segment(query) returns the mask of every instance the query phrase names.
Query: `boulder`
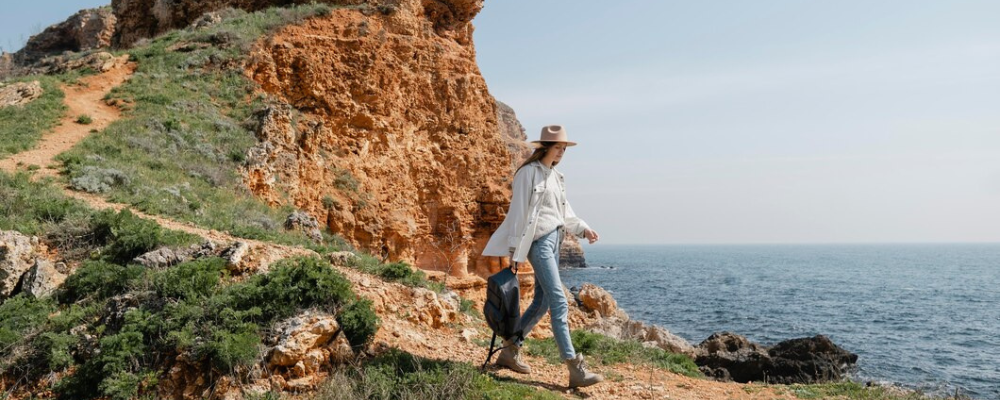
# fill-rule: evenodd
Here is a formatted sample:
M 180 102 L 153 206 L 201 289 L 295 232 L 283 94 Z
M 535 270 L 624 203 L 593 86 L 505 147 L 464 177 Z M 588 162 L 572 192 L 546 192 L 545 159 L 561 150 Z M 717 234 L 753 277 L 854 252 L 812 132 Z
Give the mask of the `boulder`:
M 0 300 L 10 297 L 18 287 L 23 275 L 35 265 L 39 254 L 44 253 L 37 237 L 30 237 L 15 231 L 0 231 Z
M 836 345 L 827 337 L 823 335 L 819 335 L 809 338 L 800 338 L 783 341 L 767 350 L 773 361 L 772 373 L 769 375 L 774 378 L 771 382 L 784 384 L 793 383 L 815 383 L 840 380 L 856 365 L 858 356 Z
M 599 312 L 601 316 L 611 316 L 615 314 L 618 309 L 616 300 L 604 289 L 592 284 L 586 283 L 580 286 L 578 295 L 584 309 L 588 311 L 592 311 Z
M 301 231 L 305 234 L 312 240 L 318 243 L 321 243 L 323 239 L 322 232 L 319 227 L 321 227 L 317 219 L 302 211 L 295 211 L 286 218 L 284 226 L 286 230 L 297 230 Z
M 354 354 L 335 317 L 325 313 L 309 311 L 277 324 L 276 330 L 277 334 L 272 340 L 273 346 L 268 351 L 267 359 L 268 369 L 281 378 L 285 390 L 298 390 L 312 388 L 323 378 L 317 373 L 331 365 L 349 361 Z
M 35 260 L 35 265 L 24 275 L 23 284 L 23 291 L 37 298 L 45 297 L 51 295 L 66 280 L 67 276 L 63 273 L 59 272 L 52 262 L 44 259 L 39 258 Z
M 11 106 L 21 106 L 27 104 L 41 96 L 43 94 L 43 90 L 39 81 L 33 81 L 31 82 L 18 82 L 0 87 L 0 108 Z
M 162 247 L 143 254 L 133 259 L 133 262 L 148 268 L 164 268 L 199 258 L 216 255 L 217 251 L 216 244 L 210 241 L 206 241 L 199 245 L 195 244 L 185 248 L 176 248 Z
M 787 340 L 769 348 L 752 342 L 742 336 L 727 332 L 714 334 L 697 346 L 699 354 L 695 361 L 701 371 L 707 375 L 722 380 L 731 380 L 744 383 L 751 382 L 759 382 L 783 384 L 804 383 L 818 383 L 842 380 L 856 364 L 857 355 L 844 350 L 822 335 L 809 338 L 802 338 Z

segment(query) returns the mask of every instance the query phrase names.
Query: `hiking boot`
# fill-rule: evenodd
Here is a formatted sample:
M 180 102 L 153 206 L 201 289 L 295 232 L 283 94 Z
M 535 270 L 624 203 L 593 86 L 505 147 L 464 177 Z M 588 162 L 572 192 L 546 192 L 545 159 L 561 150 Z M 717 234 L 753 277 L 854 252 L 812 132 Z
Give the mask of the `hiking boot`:
M 569 387 L 571 388 L 586 387 L 600 382 L 604 379 L 602 375 L 588 372 L 582 354 L 577 354 L 575 358 L 567 360 L 565 362 L 569 370 Z
M 498 365 L 506 367 L 518 373 L 527 374 L 531 373 L 531 369 L 530 366 L 523 362 L 520 356 L 520 346 L 510 339 L 505 339 L 503 342 L 503 346 L 497 358 L 496 363 Z

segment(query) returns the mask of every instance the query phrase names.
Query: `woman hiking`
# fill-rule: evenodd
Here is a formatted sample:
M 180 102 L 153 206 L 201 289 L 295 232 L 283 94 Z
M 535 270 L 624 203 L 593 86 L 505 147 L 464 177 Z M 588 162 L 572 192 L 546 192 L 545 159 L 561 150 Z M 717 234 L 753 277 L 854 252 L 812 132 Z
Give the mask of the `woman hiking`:
M 520 373 L 531 373 L 531 368 L 520 358 L 520 348 L 524 339 L 546 312 L 550 312 L 552 332 L 561 355 L 569 370 L 569 388 L 591 386 L 603 380 L 601 375 L 588 372 L 581 354 L 575 354 L 567 321 L 568 303 L 558 271 L 558 261 L 560 245 L 566 233 L 585 238 L 592 244 L 599 239 L 599 235 L 574 213 L 566 197 L 563 174 L 554 169 L 562 158 L 567 147 L 577 145 L 567 140 L 566 130 L 558 124 L 542 127 L 540 140 L 531 142 L 536 149 L 514 174 L 512 199 L 504 221 L 490 239 L 483 252 L 484 256 L 510 257 L 511 264 L 529 260 L 534 269 L 535 285 L 533 301 L 522 316 L 515 332 L 521 332 L 521 336 L 504 338 L 503 347 L 495 363 Z

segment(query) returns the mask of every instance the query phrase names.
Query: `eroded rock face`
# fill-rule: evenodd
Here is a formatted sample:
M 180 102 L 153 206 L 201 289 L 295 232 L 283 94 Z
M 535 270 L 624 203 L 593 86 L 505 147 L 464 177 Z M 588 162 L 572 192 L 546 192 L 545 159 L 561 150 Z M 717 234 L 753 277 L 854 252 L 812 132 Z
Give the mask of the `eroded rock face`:
M 272 7 L 311 3 L 315 0 L 112 0 L 112 6 L 119 27 L 112 40 L 115 47 L 129 47 L 139 39 L 152 37 L 170 30 L 189 26 L 205 14 L 227 8 L 234 8 L 249 11 L 255 11 Z M 317 2 L 340 5 L 381 4 L 378 0 L 326 0 Z
M 112 37 L 115 31 L 116 18 L 109 7 L 81 10 L 63 22 L 49 27 L 42 32 L 30 38 L 23 49 L 15 53 L 19 63 L 25 64 L 33 62 L 47 55 L 62 53 L 66 51 L 77 52 L 110 47 Z
M 507 145 L 511 158 L 511 175 L 515 172 L 518 166 L 532 154 L 533 148 L 528 144 L 527 137 L 524 128 L 517 118 L 514 110 L 503 102 L 497 101 L 498 124 L 499 124 L 501 136 Z
M 267 92 L 287 103 L 262 110 L 257 116 L 259 145 L 251 151 L 246 178 L 252 193 L 277 205 L 287 198 L 353 244 L 383 259 L 408 261 L 423 269 L 488 275 L 490 266 L 478 256 L 490 235 L 502 220 L 508 204 L 511 157 L 497 122 L 497 108 L 476 65 L 469 21 L 482 2 L 451 2 L 409 0 L 398 3 L 390 14 L 345 9 L 283 29 L 254 48 L 247 74 Z M 450 3 L 447 13 L 437 5 Z
M 560 248 L 559 263 L 559 268 L 583 268 L 587 267 L 583 249 L 577 238 L 571 235 L 567 235 L 562 243 Z
M 744 383 L 751 381 L 781 384 L 804 383 L 818 383 L 841 380 L 856 365 L 857 355 L 844 350 L 822 335 L 812 337 L 786 340 L 770 348 L 754 343 L 742 336 L 727 332 L 713 334 L 698 346 L 699 354 L 695 361 L 701 371 L 707 375 L 720 380 L 731 380 Z
M 0 108 L 11 106 L 21 106 L 27 104 L 41 96 L 43 94 L 43 90 L 39 81 L 34 81 L 30 82 L 17 82 L 4 86 L 0 87 Z

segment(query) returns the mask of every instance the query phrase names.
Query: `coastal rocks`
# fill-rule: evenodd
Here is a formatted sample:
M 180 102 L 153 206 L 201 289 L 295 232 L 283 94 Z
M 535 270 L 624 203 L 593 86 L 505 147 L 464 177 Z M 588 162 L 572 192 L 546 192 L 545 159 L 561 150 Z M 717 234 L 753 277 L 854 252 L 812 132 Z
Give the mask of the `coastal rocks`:
M 587 266 L 582 247 L 577 238 L 571 235 L 567 235 L 562 243 L 560 248 L 559 263 L 559 268 L 586 268 Z
M 480 9 L 482 1 L 436 1 L 407 0 L 394 2 L 391 12 L 367 12 L 363 9 L 335 9 L 330 15 L 314 17 L 298 25 L 285 27 L 253 48 L 245 73 L 277 101 L 256 114 L 254 130 L 259 142 L 249 153 L 244 181 L 254 195 L 274 205 L 290 205 L 313 216 L 357 248 L 384 260 L 407 262 L 423 270 L 448 272 L 451 277 L 487 276 L 494 265 L 479 253 L 503 219 L 510 197 L 511 155 L 499 129 L 497 105 L 477 67 L 468 20 Z
M 692 356 L 696 353 L 696 349 L 684 339 L 671 333 L 664 328 L 631 319 L 625 311 L 618 308 L 615 299 L 604 289 L 592 284 L 583 284 L 578 292 L 574 293 L 576 302 L 571 300 L 570 315 L 571 325 L 580 324 L 586 329 L 610 337 L 623 340 L 636 340 L 649 347 L 659 348 L 668 351 Z
M 15 57 L 22 64 L 32 63 L 48 55 L 61 53 L 66 51 L 77 52 L 110 47 L 117 20 L 109 7 L 102 7 L 101 8 L 81 10 L 63 22 L 49 27 L 42 32 L 31 37 L 22 50 L 16 53 Z
M 11 106 L 21 106 L 27 104 L 41 96 L 43 94 L 43 90 L 39 81 L 34 81 L 30 82 L 19 82 L 13 83 L 0 87 L 0 108 Z
M 781 342 L 770 348 L 754 343 L 742 336 L 727 332 L 714 334 L 697 346 L 699 353 L 695 361 L 702 373 L 720 380 L 731 380 L 744 383 L 756 381 L 760 382 L 786 384 L 797 383 L 817 383 L 840 380 L 853 368 L 857 360 L 857 355 L 844 350 L 822 335 L 809 338 L 793 339 Z

